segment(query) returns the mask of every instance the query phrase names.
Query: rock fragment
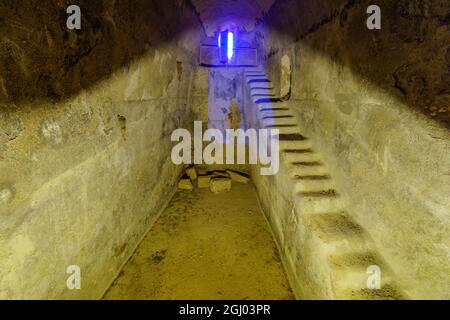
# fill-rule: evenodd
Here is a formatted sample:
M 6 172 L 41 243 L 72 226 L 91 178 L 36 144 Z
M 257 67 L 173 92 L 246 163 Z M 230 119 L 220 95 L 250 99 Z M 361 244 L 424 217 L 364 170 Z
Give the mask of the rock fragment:
M 191 191 L 195 188 L 194 187 L 190 179 L 188 178 L 183 178 L 179 181 L 178 186 L 178 188 L 182 190 L 186 190 Z
M 228 191 L 232 190 L 231 189 L 231 179 L 229 178 L 219 177 L 221 178 L 215 178 L 211 179 L 210 184 L 210 188 L 211 192 L 216 193 L 220 193 Z
M 227 172 L 225 171 L 216 171 L 218 170 L 212 172 L 212 174 L 213 177 L 222 177 L 229 178 L 229 176 Z
M 231 170 L 226 170 L 227 174 L 229 175 L 232 180 L 237 182 L 246 184 L 250 182 L 250 178 L 245 174 L 240 172 Z
M 209 188 L 211 179 L 212 177 L 209 175 L 200 175 L 199 177 L 198 175 L 198 180 L 197 182 L 198 188 Z
M 186 168 L 186 170 L 185 170 L 187 175 L 188 175 L 192 182 L 193 181 L 197 179 L 197 172 L 195 167 L 193 166 Z
M 0 204 L 8 204 L 12 198 L 13 197 L 13 193 L 10 189 L 6 188 L 2 190 L 0 190 Z

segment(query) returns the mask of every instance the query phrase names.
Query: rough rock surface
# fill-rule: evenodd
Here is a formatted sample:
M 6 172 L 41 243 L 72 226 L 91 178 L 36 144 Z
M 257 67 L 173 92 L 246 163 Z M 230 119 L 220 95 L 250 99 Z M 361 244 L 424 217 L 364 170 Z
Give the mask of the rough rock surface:
M 72 1 L 48 0 L 0 1 L 0 299 L 96 299 L 102 295 L 175 191 L 183 168 L 172 163 L 170 157 L 171 148 L 170 133 L 191 123 L 190 110 L 191 74 L 195 74 L 197 52 L 203 30 L 196 14 L 185 1 L 120 0 L 76 1 L 82 12 L 82 30 L 69 32 L 66 27 L 66 8 Z M 68 290 L 66 267 L 77 264 L 81 269 L 83 290 Z
M 181 24 L 184 12 L 190 9 L 184 1 L 151 1 L 141 0 L 131 1 L 83 0 L 77 1 L 82 13 L 82 23 L 81 30 L 70 30 L 65 27 L 67 18 L 66 9 L 73 2 L 52 0 L 44 1 L 34 0 L 0 1 L 0 101 L 53 101 L 57 101 L 73 95 L 83 89 L 87 89 L 116 72 L 128 68 L 133 61 L 148 52 L 177 38 L 183 30 L 195 27 L 194 20 Z
M 212 178 L 210 182 L 210 188 L 211 192 L 215 193 L 219 193 L 226 192 L 231 190 L 232 183 L 230 178 Z
M 194 187 L 190 179 L 186 178 L 184 178 L 180 180 L 178 184 L 178 188 L 182 190 L 186 190 L 191 191 L 195 188 Z
M 274 4 L 260 29 L 259 38 L 264 39 L 264 32 L 267 31 L 280 40 L 286 40 L 292 43 L 296 41 L 305 43 L 310 49 L 344 67 L 350 68 L 355 74 L 383 89 L 392 92 L 402 99 L 414 110 L 420 110 L 429 116 L 450 125 L 450 35 L 448 28 L 450 21 L 450 7 L 447 0 L 381 0 L 376 3 L 381 8 L 382 18 L 382 30 L 369 31 L 366 27 L 367 9 L 373 2 L 365 0 L 335 0 L 313 1 L 279 0 Z M 276 45 L 266 45 L 268 41 L 260 41 L 260 49 L 269 57 L 286 49 Z M 299 58 L 302 53 L 299 49 L 296 54 Z M 323 35 L 324 29 L 329 31 Z
M 226 172 L 230 177 L 232 181 L 234 181 L 242 183 L 248 183 L 250 182 L 250 178 L 246 175 L 240 172 L 235 171 L 231 170 L 227 170 Z
M 211 179 L 211 177 L 210 175 L 207 175 L 203 176 L 199 176 L 198 179 L 197 184 L 198 182 L 198 188 L 209 188 Z

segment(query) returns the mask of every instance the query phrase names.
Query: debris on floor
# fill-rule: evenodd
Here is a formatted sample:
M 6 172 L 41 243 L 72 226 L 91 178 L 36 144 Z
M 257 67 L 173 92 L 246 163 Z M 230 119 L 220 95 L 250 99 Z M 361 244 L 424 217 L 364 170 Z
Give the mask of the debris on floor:
M 187 190 L 191 191 L 195 188 L 194 187 L 190 179 L 188 178 L 183 178 L 179 181 L 178 186 L 178 188 L 182 190 Z
M 213 171 L 212 174 L 215 177 L 223 177 L 228 178 L 230 177 L 228 173 L 225 171 Z
M 232 187 L 232 182 L 247 184 L 250 180 L 249 176 L 245 173 L 238 171 L 229 169 L 223 170 L 208 170 L 203 166 L 188 166 L 185 170 L 185 174 L 179 182 L 179 189 L 192 191 L 196 185 L 199 189 L 208 188 L 214 193 L 218 193 L 230 191 Z
M 242 173 L 232 170 L 226 170 L 227 173 L 230 177 L 232 181 L 234 181 L 245 184 L 249 182 L 250 180 L 248 176 Z
M 198 180 L 197 182 L 198 188 L 209 188 L 210 185 L 210 181 L 212 177 L 211 175 L 200 175 L 199 177 L 198 175 Z
M 189 166 L 191 167 L 186 168 L 186 174 L 188 175 L 192 182 L 194 182 L 197 178 L 197 172 L 195 167 L 193 166 Z
M 230 178 L 226 178 L 223 177 L 219 178 L 213 178 L 210 183 L 210 188 L 211 192 L 215 193 L 219 193 L 229 191 L 231 190 L 231 180 Z

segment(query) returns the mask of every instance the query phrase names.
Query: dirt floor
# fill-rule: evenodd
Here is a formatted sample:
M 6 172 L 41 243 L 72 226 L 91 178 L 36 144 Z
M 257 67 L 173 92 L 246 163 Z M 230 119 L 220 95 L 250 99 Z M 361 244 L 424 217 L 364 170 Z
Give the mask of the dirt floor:
M 192 192 L 183 191 L 177 192 L 150 232 L 146 236 L 109 290 L 103 299 L 283 299 L 294 299 L 285 275 L 277 250 L 268 226 L 258 205 L 255 192 L 252 185 L 234 183 L 232 191 L 220 194 L 213 194 L 207 189 L 197 189 Z

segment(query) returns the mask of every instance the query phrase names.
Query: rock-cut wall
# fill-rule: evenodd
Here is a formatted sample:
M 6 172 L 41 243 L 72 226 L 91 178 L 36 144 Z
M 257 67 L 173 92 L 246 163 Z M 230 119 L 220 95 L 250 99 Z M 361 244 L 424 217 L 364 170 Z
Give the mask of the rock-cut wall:
M 23 1 L 0 2 L 0 250 L 0 299 L 36 298 L 93 299 L 101 297 L 175 190 L 180 171 L 170 160 L 171 143 L 170 136 L 174 129 L 184 127 L 191 116 L 191 86 L 196 63 L 197 49 L 203 30 L 194 11 L 182 1 L 78 1 L 82 14 L 82 30 L 66 30 L 66 1 Z M 69 266 L 79 266 L 81 273 L 81 290 L 69 290 L 66 284 Z
M 288 101 L 302 134 L 312 140 L 315 152 L 319 152 L 335 182 L 337 195 L 344 204 L 343 208 L 351 219 L 363 227 L 374 241 L 375 249 L 392 269 L 403 290 L 412 298 L 441 299 L 450 297 L 450 209 L 450 186 L 449 182 L 450 144 L 448 125 L 449 113 L 449 7 L 447 1 L 401 1 L 381 0 L 376 2 L 381 10 L 381 30 L 370 30 L 366 27 L 367 11 L 371 1 L 307 1 L 279 0 L 256 30 L 255 45 L 259 46 L 265 68 L 278 91 L 289 92 Z M 291 227 L 292 222 L 282 216 L 287 214 L 276 208 L 275 199 L 268 210 L 274 221 L 281 220 Z M 276 227 L 278 233 L 290 243 L 297 241 L 296 236 L 286 228 Z M 298 243 L 291 251 L 291 260 L 309 258 L 301 255 L 304 244 Z M 282 76 L 287 65 L 292 69 L 290 90 L 286 90 L 286 82 Z M 278 188 L 275 184 L 260 189 Z

